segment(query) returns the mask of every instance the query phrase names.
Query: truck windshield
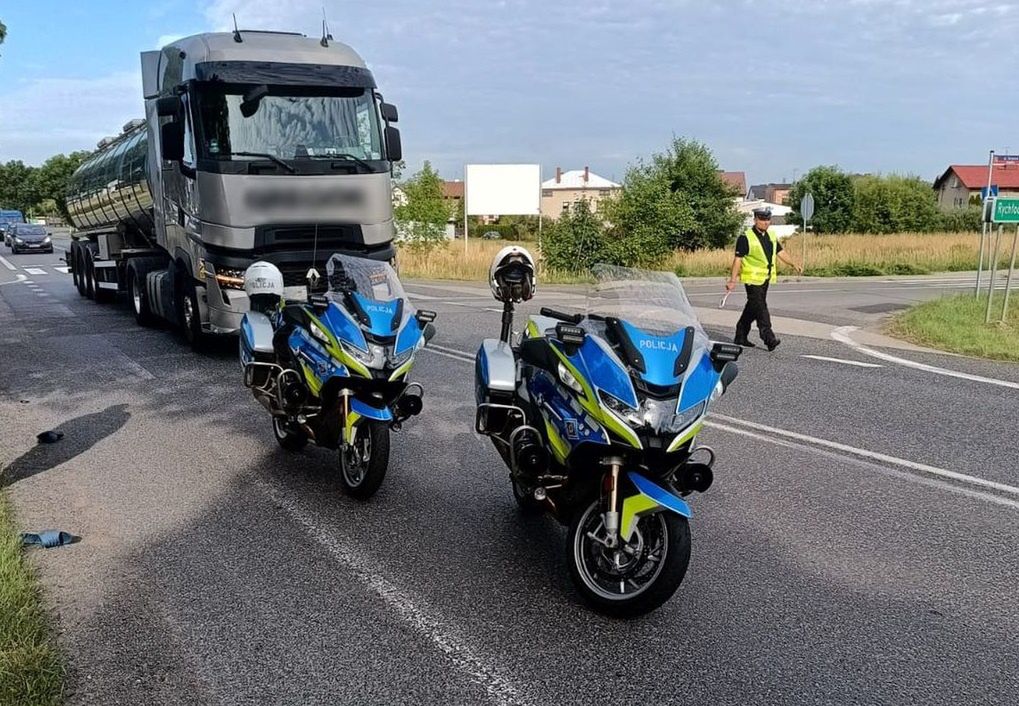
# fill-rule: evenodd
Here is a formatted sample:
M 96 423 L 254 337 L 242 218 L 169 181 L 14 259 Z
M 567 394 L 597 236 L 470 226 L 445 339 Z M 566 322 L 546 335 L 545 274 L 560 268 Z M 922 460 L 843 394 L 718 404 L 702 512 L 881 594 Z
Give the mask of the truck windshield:
M 257 100 L 253 114 L 249 105 L 247 117 L 240 110 L 246 94 L 253 88 L 249 85 L 208 85 L 199 92 L 198 108 L 202 157 L 211 159 L 234 160 L 256 160 L 268 155 L 285 160 L 320 158 L 351 161 L 363 168 L 368 167 L 382 171 L 388 170 L 387 164 L 369 165 L 364 163 L 383 160 L 379 121 L 373 94 L 370 90 L 291 87 L 269 87 L 268 94 Z

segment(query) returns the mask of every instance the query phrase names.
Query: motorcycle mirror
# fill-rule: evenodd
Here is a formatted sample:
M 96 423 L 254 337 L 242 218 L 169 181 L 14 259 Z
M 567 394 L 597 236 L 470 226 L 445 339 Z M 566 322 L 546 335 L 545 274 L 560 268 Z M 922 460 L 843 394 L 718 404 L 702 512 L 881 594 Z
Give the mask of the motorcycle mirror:
M 436 333 L 436 329 L 432 323 L 430 321 L 424 325 L 422 332 L 423 339 L 427 344 L 434 337 Z
M 734 362 L 727 362 L 724 366 L 721 372 L 720 379 L 723 389 L 723 391 L 735 380 L 739 372 L 738 365 Z
M 434 321 L 437 315 L 436 312 L 428 310 L 422 310 L 418 309 L 415 314 L 415 317 L 419 324 L 426 324 Z
M 722 371 L 727 363 L 736 361 L 742 352 L 742 347 L 736 344 L 723 343 L 719 342 L 713 344 L 710 354 L 710 356 L 716 371 Z

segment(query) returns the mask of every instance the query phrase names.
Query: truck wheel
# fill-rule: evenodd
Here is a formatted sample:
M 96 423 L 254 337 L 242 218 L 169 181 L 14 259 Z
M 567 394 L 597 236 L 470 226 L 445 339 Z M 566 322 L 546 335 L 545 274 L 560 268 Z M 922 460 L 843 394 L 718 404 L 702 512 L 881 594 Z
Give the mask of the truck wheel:
M 72 281 L 75 288 L 81 293 L 80 272 L 80 268 L 78 263 L 79 253 L 79 246 L 77 241 L 72 241 L 66 256 L 66 262 L 72 277 Z
M 83 251 L 82 263 L 83 261 L 82 276 L 85 281 L 85 295 L 87 299 L 95 299 L 94 276 L 94 269 L 93 254 L 91 248 L 86 246 Z
M 131 301 L 136 321 L 140 326 L 149 327 L 155 325 L 156 319 L 151 310 L 148 300 L 148 294 L 144 277 L 137 267 L 131 266 L 128 273 L 127 281 L 129 297 Z
M 76 276 L 76 285 L 79 295 L 83 297 L 87 297 L 87 286 L 85 272 L 84 249 L 79 243 L 74 258 L 74 268 Z
M 193 279 L 188 275 L 184 275 L 179 282 L 180 286 L 177 289 L 177 300 L 176 304 L 179 326 L 184 337 L 193 350 L 200 351 L 204 349 L 207 343 L 208 336 L 202 330 L 201 325 L 200 310 L 196 288 Z

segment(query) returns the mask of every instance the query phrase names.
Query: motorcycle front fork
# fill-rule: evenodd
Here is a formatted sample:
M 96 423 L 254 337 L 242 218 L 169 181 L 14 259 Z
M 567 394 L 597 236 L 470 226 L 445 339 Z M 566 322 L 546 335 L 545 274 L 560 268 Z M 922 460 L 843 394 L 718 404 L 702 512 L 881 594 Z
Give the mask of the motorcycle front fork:
M 619 476 L 622 465 L 622 459 L 617 457 L 610 457 L 603 462 L 609 466 L 609 471 L 605 476 L 603 482 L 603 490 L 607 498 L 606 509 L 602 516 L 605 530 L 604 544 L 609 548 L 617 548 L 619 541 L 619 529 L 620 515 L 618 505 L 618 486 Z

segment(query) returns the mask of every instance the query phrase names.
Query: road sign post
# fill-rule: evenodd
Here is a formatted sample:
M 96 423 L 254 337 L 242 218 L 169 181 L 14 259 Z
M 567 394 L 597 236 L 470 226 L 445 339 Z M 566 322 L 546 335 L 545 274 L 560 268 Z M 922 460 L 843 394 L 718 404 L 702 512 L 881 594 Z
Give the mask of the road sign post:
M 801 267 L 805 270 L 806 266 L 806 246 L 807 234 L 810 220 L 814 214 L 815 206 L 815 201 L 812 193 L 807 192 L 804 196 L 801 202 L 800 207 L 801 216 L 803 217 L 804 225 L 802 247 Z
M 980 287 L 984 258 L 984 243 L 985 239 L 989 238 L 989 224 L 990 218 L 985 215 L 983 219 L 979 246 L 978 265 L 974 294 L 975 298 L 979 296 Z M 993 170 L 994 156 L 994 150 L 989 151 L 988 174 L 988 180 L 983 204 L 986 208 L 987 201 L 991 198 Z
M 1011 254 L 1009 270 L 1006 280 L 1004 299 L 1003 303 L 1002 322 L 1007 322 L 1007 315 L 1012 278 L 1015 266 L 1017 246 L 1017 242 L 1019 242 L 1019 225 L 1017 225 L 1013 238 L 1012 250 Z

